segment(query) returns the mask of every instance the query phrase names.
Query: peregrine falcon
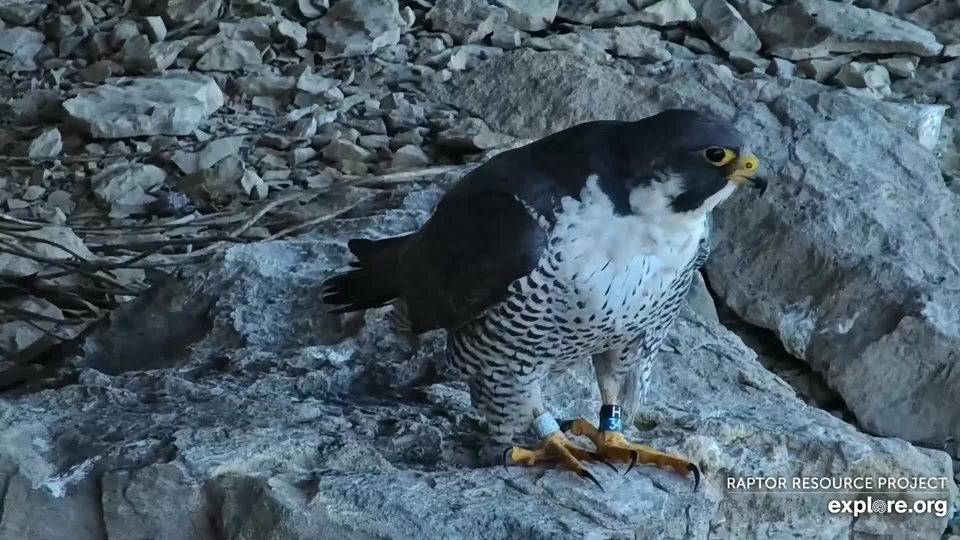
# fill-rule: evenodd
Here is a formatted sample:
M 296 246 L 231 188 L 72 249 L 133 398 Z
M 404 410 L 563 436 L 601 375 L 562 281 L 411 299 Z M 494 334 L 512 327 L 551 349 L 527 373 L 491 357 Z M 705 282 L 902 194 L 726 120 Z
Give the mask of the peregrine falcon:
M 709 212 L 742 184 L 764 190 L 767 183 L 756 175 L 759 160 L 745 151 L 743 139 L 731 123 L 690 110 L 672 109 L 638 121 L 595 121 L 583 123 L 496 156 L 466 175 L 443 196 L 429 219 L 417 232 L 379 240 L 353 239 L 347 245 L 357 259 L 349 271 L 326 280 L 324 301 L 339 313 L 393 305 L 396 316 L 414 336 L 435 329 L 447 329 L 446 361 L 468 383 L 473 406 L 482 413 L 496 441 L 509 446 L 517 433 L 532 426 L 543 442 L 538 450 L 507 446 L 510 461 L 530 466 L 542 461 L 560 461 L 580 476 L 599 484 L 583 465 L 588 461 L 642 463 L 694 475 L 695 490 L 700 480 L 700 469 L 688 460 L 626 441 L 621 430 L 645 400 L 655 356 L 680 308 L 693 276 L 709 254 Z M 563 372 L 590 356 L 602 397 L 599 427 L 583 419 L 558 423 L 544 405 L 540 381 Z M 590 438 L 596 450 L 585 449 L 567 440 L 564 430 Z

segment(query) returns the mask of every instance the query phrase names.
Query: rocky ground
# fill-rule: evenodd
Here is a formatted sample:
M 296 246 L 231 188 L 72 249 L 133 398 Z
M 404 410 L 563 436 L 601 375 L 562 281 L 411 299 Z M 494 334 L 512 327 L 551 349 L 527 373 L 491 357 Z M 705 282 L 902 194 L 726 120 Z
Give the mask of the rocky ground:
M 0 539 L 107 538 L 950 538 L 960 535 L 960 499 L 955 481 L 942 493 L 902 493 L 895 498 L 947 500 L 945 515 L 831 514 L 824 495 L 729 492 L 725 479 L 752 476 L 960 477 L 960 173 L 960 8 L 949 0 L 797 0 L 770 5 L 759 0 L 337 0 L 163 0 L 31 2 L 0 2 L 0 462 Z M 740 194 L 717 211 L 713 254 L 662 354 L 652 402 L 629 436 L 697 459 L 707 472 L 699 492 L 677 476 L 646 468 L 624 477 L 596 468 L 604 493 L 560 470 L 489 467 L 476 460 L 483 429 L 460 383 L 410 387 L 439 352 L 443 336 L 430 335 L 418 351 L 391 335 L 381 312 L 342 318 L 323 314 L 320 282 L 346 263 L 345 238 L 402 233 L 423 222 L 443 188 L 494 153 L 577 123 L 600 118 L 635 119 L 674 106 L 698 108 L 734 119 L 764 163 L 772 186 L 763 200 Z M 547 393 L 557 416 L 597 415 L 598 397 L 588 365 L 558 380 Z

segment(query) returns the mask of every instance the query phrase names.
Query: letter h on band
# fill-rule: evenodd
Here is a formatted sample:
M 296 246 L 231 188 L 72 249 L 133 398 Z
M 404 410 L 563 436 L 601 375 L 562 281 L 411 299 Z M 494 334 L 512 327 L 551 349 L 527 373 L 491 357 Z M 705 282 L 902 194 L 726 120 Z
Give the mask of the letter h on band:
M 616 405 L 602 405 L 600 413 L 599 431 L 623 432 L 623 424 L 621 412 L 621 408 Z

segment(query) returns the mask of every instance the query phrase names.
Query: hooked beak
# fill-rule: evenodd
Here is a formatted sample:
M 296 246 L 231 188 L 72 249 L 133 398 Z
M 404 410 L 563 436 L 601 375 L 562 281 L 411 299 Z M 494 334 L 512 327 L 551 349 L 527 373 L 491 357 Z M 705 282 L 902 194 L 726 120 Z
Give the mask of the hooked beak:
M 756 176 L 757 171 L 759 168 L 759 160 L 753 155 L 747 154 L 741 156 L 736 160 L 727 165 L 727 179 L 733 182 L 738 186 L 746 185 L 759 190 L 761 198 L 768 187 L 768 182 L 763 178 Z

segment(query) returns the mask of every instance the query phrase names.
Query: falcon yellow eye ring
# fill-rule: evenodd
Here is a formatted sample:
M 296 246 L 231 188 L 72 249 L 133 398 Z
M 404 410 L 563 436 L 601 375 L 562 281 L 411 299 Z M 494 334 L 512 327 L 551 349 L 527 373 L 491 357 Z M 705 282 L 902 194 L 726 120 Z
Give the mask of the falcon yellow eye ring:
M 704 158 L 713 165 L 721 167 L 727 164 L 736 158 L 737 154 L 731 150 L 720 147 L 709 147 L 703 151 Z

